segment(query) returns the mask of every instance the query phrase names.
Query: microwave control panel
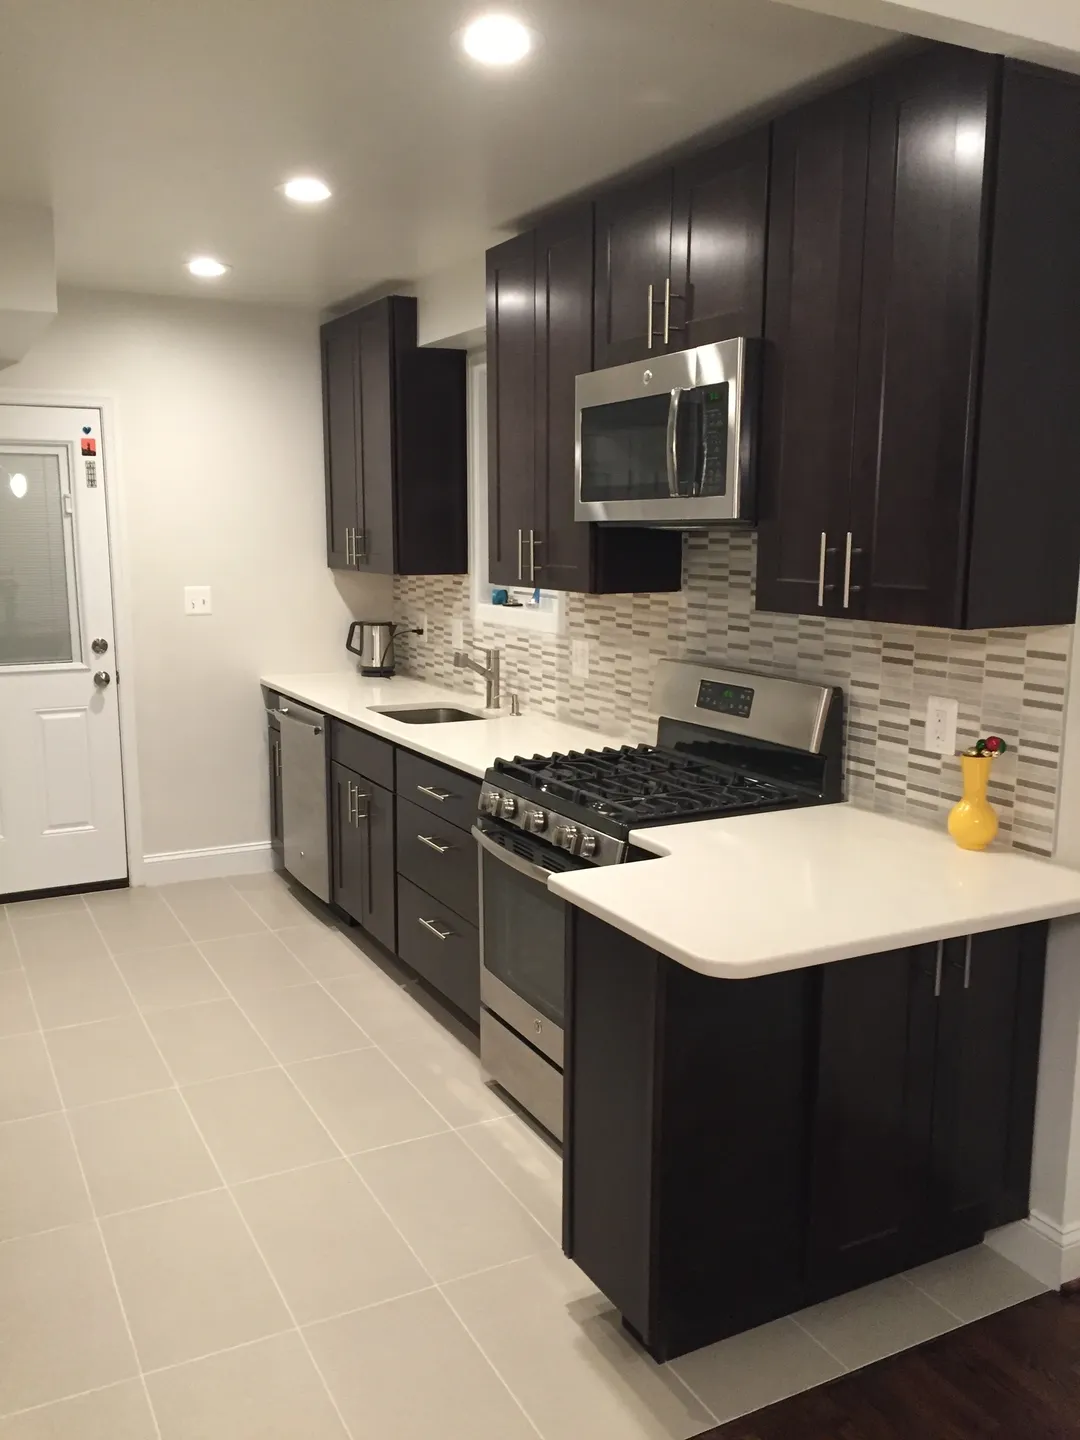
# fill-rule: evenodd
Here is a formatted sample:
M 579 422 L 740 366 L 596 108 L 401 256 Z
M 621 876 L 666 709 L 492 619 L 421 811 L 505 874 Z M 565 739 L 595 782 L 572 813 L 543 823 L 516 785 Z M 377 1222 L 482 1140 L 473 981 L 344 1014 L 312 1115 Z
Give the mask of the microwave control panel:
M 700 493 L 712 495 L 724 495 L 726 488 L 729 397 L 727 383 L 706 387 L 703 394 L 702 417 L 702 441 L 704 453 Z

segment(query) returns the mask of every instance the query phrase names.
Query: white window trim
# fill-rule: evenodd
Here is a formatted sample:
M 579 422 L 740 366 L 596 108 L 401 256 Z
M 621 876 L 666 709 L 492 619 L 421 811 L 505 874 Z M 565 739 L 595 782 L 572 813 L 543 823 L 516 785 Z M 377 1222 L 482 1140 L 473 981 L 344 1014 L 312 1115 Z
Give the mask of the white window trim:
M 519 606 L 494 605 L 489 599 L 493 588 L 488 579 L 487 363 L 485 351 L 474 351 L 468 357 L 468 469 L 470 554 L 469 559 L 471 612 L 474 623 L 488 627 L 557 635 L 566 630 L 566 598 L 564 593 L 540 590 L 540 608 L 531 604 L 533 592 L 530 587 L 503 587 L 522 602 Z

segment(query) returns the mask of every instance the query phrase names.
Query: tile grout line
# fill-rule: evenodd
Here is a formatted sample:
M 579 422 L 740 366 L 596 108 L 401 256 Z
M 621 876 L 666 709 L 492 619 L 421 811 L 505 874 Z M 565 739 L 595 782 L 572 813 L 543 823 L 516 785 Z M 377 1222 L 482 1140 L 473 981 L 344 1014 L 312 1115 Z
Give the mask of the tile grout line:
M 82 1158 L 66 1106 L 53 1059 L 44 1030 L 41 1029 L 41 1041 L 61 1106 L 68 1137 L 77 1163 L 100 1246 L 108 1269 L 116 1300 L 128 1339 L 132 1358 L 135 1363 L 143 1393 L 154 1427 L 157 1440 L 163 1440 L 161 1429 L 152 1403 L 127 1310 L 120 1289 L 100 1218 L 97 1214 Z M 36 1001 L 31 992 L 31 1000 L 40 1025 L 40 1016 Z M 23 959 L 17 936 L 14 941 L 17 955 Z
M 820 1340 L 797 1318 L 796 1313 L 786 1317 L 793 1321 L 797 1328 L 841 1368 L 842 1374 L 849 1374 L 851 1369 Z

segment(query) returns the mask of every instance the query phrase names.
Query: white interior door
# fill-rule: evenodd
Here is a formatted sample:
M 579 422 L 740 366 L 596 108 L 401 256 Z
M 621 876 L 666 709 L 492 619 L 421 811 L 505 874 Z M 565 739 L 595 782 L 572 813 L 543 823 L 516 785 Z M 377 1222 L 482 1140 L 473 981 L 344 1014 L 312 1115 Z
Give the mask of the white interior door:
M 16 894 L 123 879 L 127 873 L 111 579 L 100 412 L 95 409 L 0 405 L 0 899 Z

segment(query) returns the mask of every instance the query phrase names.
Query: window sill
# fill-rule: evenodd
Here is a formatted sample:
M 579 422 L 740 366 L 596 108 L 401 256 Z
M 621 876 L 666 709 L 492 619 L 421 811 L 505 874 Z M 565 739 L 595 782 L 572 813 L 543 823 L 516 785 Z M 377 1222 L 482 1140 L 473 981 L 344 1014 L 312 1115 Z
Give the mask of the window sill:
M 546 597 L 547 603 L 543 607 L 494 605 L 486 602 L 476 601 L 473 607 L 473 618 L 475 623 L 496 628 L 554 635 L 562 634 L 565 630 L 565 597 L 559 593 Z

